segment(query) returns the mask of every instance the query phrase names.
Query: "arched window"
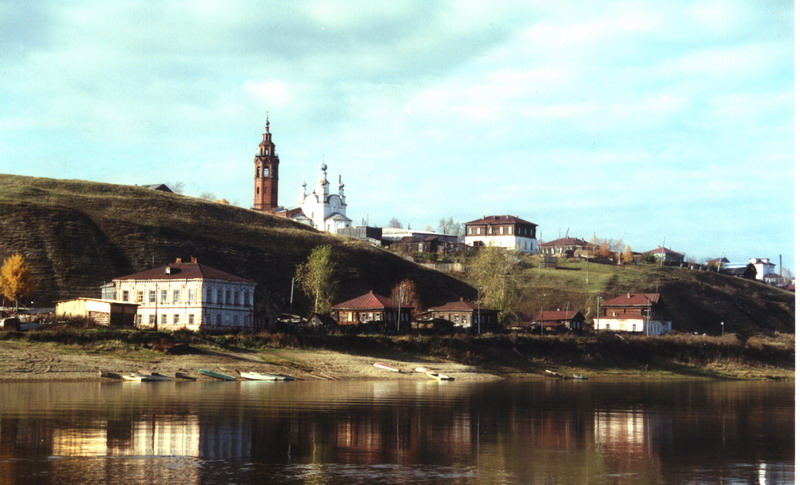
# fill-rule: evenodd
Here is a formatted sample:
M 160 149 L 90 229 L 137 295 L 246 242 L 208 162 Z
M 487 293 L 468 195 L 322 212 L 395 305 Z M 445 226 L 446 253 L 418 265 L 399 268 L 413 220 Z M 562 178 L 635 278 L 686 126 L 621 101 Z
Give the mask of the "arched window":
M 269 168 L 264 166 L 263 173 L 264 178 L 268 178 L 269 176 Z
M 256 169 L 256 178 L 260 177 L 260 173 L 261 169 L 260 166 L 257 166 Z

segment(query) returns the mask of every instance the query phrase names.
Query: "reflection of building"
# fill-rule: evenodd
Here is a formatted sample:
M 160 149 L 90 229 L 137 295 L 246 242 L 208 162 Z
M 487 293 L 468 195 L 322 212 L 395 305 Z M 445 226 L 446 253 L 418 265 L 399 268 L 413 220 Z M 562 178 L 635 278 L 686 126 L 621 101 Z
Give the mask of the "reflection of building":
M 139 305 L 136 326 L 163 330 L 188 329 L 198 331 L 222 328 L 233 329 L 249 328 L 253 326 L 254 292 L 256 282 L 198 263 L 194 257 L 190 263 L 184 263 L 179 258 L 175 263 L 113 279 L 116 289 L 116 299 L 125 302 L 134 302 Z
M 648 454 L 650 450 L 649 434 L 646 428 L 645 413 L 640 410 L 630 410 L 626 411 L 596 411 L 594 427 L 595 441 L 612 453 L 628 455 L 635 454 Z

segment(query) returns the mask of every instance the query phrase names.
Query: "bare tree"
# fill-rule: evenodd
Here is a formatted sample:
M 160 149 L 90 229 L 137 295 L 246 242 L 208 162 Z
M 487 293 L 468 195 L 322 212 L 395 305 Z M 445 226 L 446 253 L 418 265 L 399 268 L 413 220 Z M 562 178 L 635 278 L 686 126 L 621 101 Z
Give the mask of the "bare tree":
M 392 217 L 389 222 L 388 227 L 393 228 L 403 228 L 402 224 L 396 217 Z
M 216 195 L 212 192 L 207 191 L 205 192 L 200 193 L 198 197 L 202 199 L 212 201 L 216 200 Z

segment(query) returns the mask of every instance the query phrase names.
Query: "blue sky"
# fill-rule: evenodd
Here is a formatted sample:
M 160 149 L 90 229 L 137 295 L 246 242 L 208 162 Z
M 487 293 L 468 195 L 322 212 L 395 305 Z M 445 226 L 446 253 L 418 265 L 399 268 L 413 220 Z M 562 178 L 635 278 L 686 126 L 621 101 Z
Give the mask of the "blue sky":
M 791 1 L 464 1 L 135 1 L 29 2 L 25 0 L 0 6 L 0 172 L 126 184 L 184 182 L 188 196 L 210 191 L 246 208 L 252 204 L 253 157 L 268 113 L 281 162 L 279 202 L 292 206 L 304 180 L 312 185 L 323 158 L 333 179 L 343 176 L 351 219 L 384 226 L 393 216 L 419 230 L 449 216 L 463 223 L 486 214 L 513 214 L 538 224 L 544 241 L 560 236 L 622 238 L 639 252 L 662 244 L 700 260 L 724 254 L 734 262 L 757 256 L 794 261 L 793 6 Z

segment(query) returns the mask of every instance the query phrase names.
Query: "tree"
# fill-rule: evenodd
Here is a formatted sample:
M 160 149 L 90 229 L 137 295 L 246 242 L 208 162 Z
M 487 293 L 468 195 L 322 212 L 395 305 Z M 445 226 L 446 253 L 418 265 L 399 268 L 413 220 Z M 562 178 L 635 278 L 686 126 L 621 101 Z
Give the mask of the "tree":
M 217 200 L 216 199 L 216 195 L 212 192 L 207 191 L 199 194 L 199 198 L 206 200 L 213 201 Z
M 596 252 L 597 257 L 604 258 L 609 258 L 612 256 L 612 252 L 609 243 L 607 239 L 600 240 L 600 242 Z
M 5 259 L 4 263 L 0 269 L 0 290 L 5 297 L 15 302 L 15 311 L 19 310 L 19 300 L 30 296 L 35 290 L 35 282 L 30 268 L 22 255 L 18 253 Z
M 461 223 L 457 222 L 451 217 L 447 219 L 443 218 L 439 220 L 438 227 L 439 232 L 443 234 L 458 236 L 461 232 L 463 227 Z
M 332 247 L 328 245 L 314 247 L 307 260 L 296 267 L 295 277 L 302 291 L 312 300 L 314 313 L 326 314 L 331 311 L 336 284 L 335 277 L 335 264 L 332 258 Z
M 492 246 L 487 246 L 479 249 L 478 253 L 473 257 L 468 266 L 468 272 L 472 284 L 479 289 L 479 302 L 486 307 L 501 310 L 498 316 L 501 321 L 506 322 L 513 316 L 516 305 L 520 297 L 520 290 L 518 282 L 519 270 L 515 253 L 506 249 Z
M 632 249 L 630 245 L 626 245 L 625 248 L 622 258 L 623 263 L 628 264 L 632 263 L 634 260 Z
M 185 183 L 181 181 L 174 181 L 176 182 L 171 182 L 166 184 L 173 192 L 179 194 L 183 194 L 185 187 Z
M 391 293 L 391 298 L 397 301 L 402 305 L 413 307 L 412 315 L 415 315 L 423 309 L 416 291 L 416 286 L 413 280 L 405 279 L 395 285 Z
M 402 224 L 396 217 L 392 217 L 389 222 L 388 227 L 393 228 L 402 228 Z
M 617 264 L 620 265 L 622 264 L 622 253 L 625 247 L 624 239 L 620 238 L 616 239 L 609 240 L 609 246 L 611 250 L 617 258 Z

